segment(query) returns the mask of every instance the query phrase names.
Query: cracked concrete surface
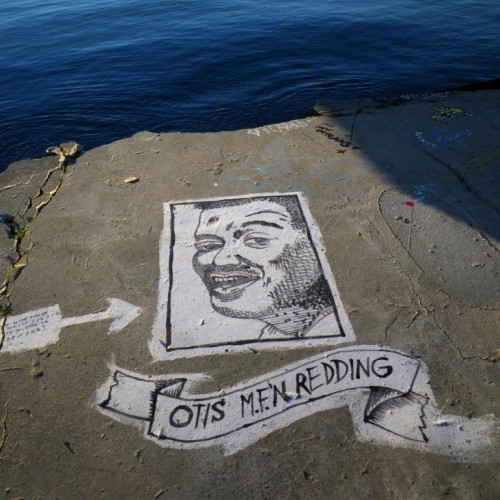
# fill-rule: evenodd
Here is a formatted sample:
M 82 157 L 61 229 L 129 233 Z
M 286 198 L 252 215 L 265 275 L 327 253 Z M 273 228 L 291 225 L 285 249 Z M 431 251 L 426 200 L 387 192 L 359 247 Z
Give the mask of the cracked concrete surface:
M 0 492 L 13 498 L 233 498 L 444 498 L 494 498 L 499 495 L 494 463 L 458 463 L 439 456 L 358 441 L 347 408 L 317 413 L 275 432 L 231 457 L 224 457 L 217 447 L 194 451 L 165 450 L 144 439 L 139 431 L 104 418 L 90 406 L 95 392 L 108 375 L 107 363 L 113 360 L 122 367 L 147 374 L 205 372 L 214 378 L 199 388 L 212 391 L 322 351 L 326 348 L 234 354 L 152 363 L 147 343 L 155 315 L 159 274 L 158 243 L 163 221 L 162 202 L 265 192 L 304 192 L 322 234 L 328 259 L 359 344 L 382 344 L 416 356 L 429 367 L 431 388 L 444 414 L 472 417 L 494 414 L 498 410 L 499 252 L 500 227 L 498 213 L 500 98 L 499 91 L 456 92 L 430 100 L 389 104 L 366 100 L 347 101 L 318 106 L 318 116 L 300 119 L 308 126 L 253 136 L 245 131 L 199 134 L 159 134 L 148 132 L 85 152 L 63 173 L 54 156 L 14 164 L 0 175 L 1 213 L 31 217 L 28 237 L 17 250 L 4 230 L 0 238 L 2 274 L 29 250 L 29 260 L 7 295 L 14 314 L 58 304 L 66 317 L 82 315 L 104 308 L 108 297 L 116 297 L 141 307 L 144 313 L 116 336 L 107 336 L 107 324 L 74 325 L 64 329 L 58 343 L 41 350 L 15 354 L 0 353 Z M 472 132 L 436 149 L 424 145 L 415 135 L 419 130 L 431 137 L 437 128 L 455 131 L 467 128 Z M 432 106 L 457 106 L 473 115 L 442 124 L 431 119 Z M 124 182 L 129 177 L 139 177 L 136 183 Z
M 51 168 L 39 179 L 34 180 L 37 174 L 30 175 L 28 181 L 21 181 L 6 185 L 0 188 L 0 192 L 16 188 L 21 189 L 21 194 L 12 194 L 12 200 L 19 200 L 15 212 L 1 214 L 1 221 L 4 225 L 7 237 L 13 241 L 10 250 L 4 237 L 2 240 L 5 272 L 4 278 L 0 285 L 0 351 L 3 345 L 5 337 L 5 325 L 7 318 L 13 311 L 11 296 L 14 290 L 15 282 L 29 262 L 29 256 L 34 244 L 31 238 L 31 226 L 44 208 L 49 204 L 62 185 L 66 175 L 66 169 L 69 162 L 78 152 L 78 143 L 69 143 L 65 145 L 48 148 L 47 153 L 58 154 L 58 162 L 56 166 Z M 35 189 L 35 193 L 30 193 L 31 189 Z M 72 176 L 70 172 L 67 177 Z

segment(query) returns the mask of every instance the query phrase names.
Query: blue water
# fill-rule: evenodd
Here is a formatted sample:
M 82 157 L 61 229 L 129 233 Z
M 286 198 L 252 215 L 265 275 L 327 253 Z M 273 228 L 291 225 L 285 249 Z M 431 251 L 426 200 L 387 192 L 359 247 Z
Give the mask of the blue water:
M 447 88 L 500 77 L 500 0 L 209 0 L 1 0 L 0 15 L 0 168 L 17 159 L 41 156 L 48 145 L 74 139 L 88 148 L 143 130 L 166 131 L 215 131 L 250 127 L 302 117 L 320 100 L 387 96 Z

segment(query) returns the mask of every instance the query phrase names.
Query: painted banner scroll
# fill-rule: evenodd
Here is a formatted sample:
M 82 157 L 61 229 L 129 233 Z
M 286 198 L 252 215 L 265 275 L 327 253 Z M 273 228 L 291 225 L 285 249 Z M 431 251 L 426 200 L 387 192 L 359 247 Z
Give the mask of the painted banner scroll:
M 109 378 L 97 392 L 95 406 L 102 413 L 121 422 L 137 426 L 143 429 L 145 437 L 164 447 L 180 449 L 195 449 L 213 446 L 222 446 L 226 454 L 233 454 L 277 430 L 319 412 L 348 405 L 359 439 L 388 445 L 417 448 L 435 453 L 452 455 L 472 460 L 476 451 L 488 445 L 494 424 L 486 419 L 464 419 L 454 416 L 442 416 L 437 411 L 428 380 L 427 369 L 419 360 L 401 352 L 379 346 L 355 346 L 335 350 L 301 360 L 261 376 L 209 394 L 192 394 L 190 389 L 194 381 L 208 377 L 197 375 L 171 375 L 164 377 L 149 377 L 113 367 Z M 442 442 L 454 443 L 444 448 Z
M 357 396 L 365 400 L 364 422 L 413 441 L 426 441 L 423 420 L 423 409 L 428 400 L 427 396 L 413 392 L 413 385 L 421 364 L 418 360 L 400 352 L 375 346 L 360 346 L 327 352 L 289 365 L 260 377 L 212 394 L 192 395 L 184 390 L 188 378 L 176 376 L 154 380 L 130 375 L 118 369 L 113 370 L 109 380 L 101 390 L 103 399 L 98 403 L 101 410 L 111 416 L 123 416 L 145 422 L 147 436 L 169 447 L 196 448 L 236 441 L 253 434 L 256 440 L 280 427 L 324 409 L 324 399 L 330 407 L 342 406 L 342 395 L 347 391 L 362 392 Z M 414 419 L 401 418 L 411 406 Z M 253 426 L 258 428 L 254 431 L 249 430 Z

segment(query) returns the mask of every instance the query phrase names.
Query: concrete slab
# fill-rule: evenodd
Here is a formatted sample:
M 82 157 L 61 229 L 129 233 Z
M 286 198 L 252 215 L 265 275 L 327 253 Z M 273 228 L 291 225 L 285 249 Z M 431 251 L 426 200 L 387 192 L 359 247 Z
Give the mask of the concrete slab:
M 55 156 L 14 164 L 0 175 L 0 198 L 6 224 L 1 239 L 3 283 L 4 341 L 0 356 L 0 475 L 3 494 L 13 498 L 234 498 L 328 498 L 342 496 L 349 498 L 493 498 L 498 496 L 495 461 L 498 454 L 497 408 L 499 297 L 498 139 L 500 100 L 498 90 L 404 97 L 393 102 L 357 101 L 322 104 L 315 116 L 256 129 L 204 134 L 160 134 L 145 132 L 83 153 L 62 172 Z M 207 339 L 218 339 L 214 348 L 200 335 L 198 350 L 188 357 L 175 347 L 183 326 L 168 330 L 173 307 L 195 329 L 209 328 Z M 238 262 L 239 271 L 225 263 L 205 275 L 195 263 L 216 254 Z M 241 207 L 258 207 L 260 232 L 249 235 Z M 253 287 L 260 282 L 263 292 L 237 309 L 232 303 Z M 286 241 L 287 260 L 270 256 L 274 243 Z M 14 241 L 8 219 L 16 214 L 20 237 Z M 163 205 L 174 200 L 183 203 L 188 219 L 174 219 L 181 205 Z M 218 212 L 201 233 L 203 216 L 209 210 Z M 242 342 L 230 342 L 225 332 L 241 332 Z M 249 336 L 260 324 L 270 337 Z M 289 329 L 307 316 L 312 326 Z M 253 307 L 271 296 L 273 306 Z M 34 335 L 39 347 L 27 348 Z M 279 279 L 270 293 L 265 287 Z M 284 232 L 270 237 L 269 229 Z

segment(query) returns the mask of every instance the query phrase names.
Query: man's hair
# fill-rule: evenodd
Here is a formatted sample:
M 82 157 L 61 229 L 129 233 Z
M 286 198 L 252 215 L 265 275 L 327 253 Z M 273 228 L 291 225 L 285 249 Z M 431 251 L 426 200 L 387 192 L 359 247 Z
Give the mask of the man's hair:
M 194 207 L 201 210 L 205 210 L 217 208 L 224 208 L 242 206 L 258 201 L 269 202 L 277 204 L 286 209 L 290 216 L 291 224 L 293 228 L 302 232 L 308 235 L 308 229 L 304 219 L 304 216 L 297 195 L 282 195 L 278 196 L 257 196 L 249 198 L 241 198 L 213 201 L 208 200 L 194 203 Z

